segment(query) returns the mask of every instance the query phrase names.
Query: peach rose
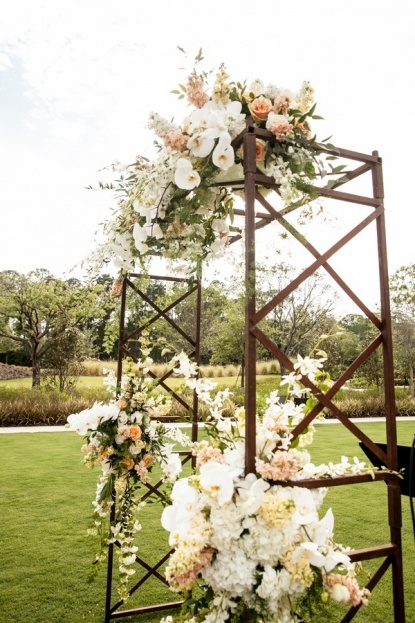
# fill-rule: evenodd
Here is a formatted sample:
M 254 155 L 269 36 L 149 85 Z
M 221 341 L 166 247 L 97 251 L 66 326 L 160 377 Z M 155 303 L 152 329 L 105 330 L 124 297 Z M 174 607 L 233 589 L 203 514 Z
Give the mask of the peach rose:
M 139 440 L 141 437 L 142 432 L 140 427 L 137 425 L 131 425 L 129 429 L 129 437 L 135 441 Z
M 152 464 L 153 460 L 151 456 L 152 455 L 147 454 L 143 456 L 142 460 L 145 466 L 145 467 L 149 467 Z
M 121 399 L 117 401 L 116 404 L 120 409 L 124 409 L 127 405 L 127 402 L 125 400 Z
M 261 164 L 264 162 L 266 149 L 266 142 L 261 139 L 256 139 L 256 162 L 257 164 Z M 240 149 L 238 151 L 238 156 L 243 159 L 244 150 L 243 149 L 243 144 Z
M 260 139 L 256 139 L 256 163 L 259 164 L 263 164 L 265 158 L 266 146 L 266 142 Z
M 253 100 L 249 105 L 249 109 L 254 119 L 261 121 L 267 119 L 269 113 L 272 109 L 272 102 L 267 98 L 263 96 L 259 96 L 259 97 Z
M 134 460 L 130 458 L 125 458 L 122 462 L 122 464 L 127 468 L 125 469 L 130 470 L 133 468 L 134 464 Z

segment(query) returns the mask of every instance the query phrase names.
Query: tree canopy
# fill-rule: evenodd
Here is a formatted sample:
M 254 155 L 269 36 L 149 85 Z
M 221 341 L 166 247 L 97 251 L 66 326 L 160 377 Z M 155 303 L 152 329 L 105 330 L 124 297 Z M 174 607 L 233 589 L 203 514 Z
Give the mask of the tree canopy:
M 18 343 L 29 355 L 32 363 L 32 386 L 40 385 L 41 360 L 66 332 L 74 328 L 82 328 L 91 323 L 91 319 L 100 318 L 103 312 L 99 304 L 100 286 L 83 285 L 76 279 L 63 280 L 56 278 L 45 270 L 39 269 L 24 275 L 12 270 L 0 272 L 0 337 Z

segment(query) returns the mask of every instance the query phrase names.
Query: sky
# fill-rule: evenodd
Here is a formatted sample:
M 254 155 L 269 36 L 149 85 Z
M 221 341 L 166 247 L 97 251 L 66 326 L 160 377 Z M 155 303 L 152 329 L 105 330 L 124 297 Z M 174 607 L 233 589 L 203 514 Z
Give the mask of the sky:
M 330 135 L 337 146 L 366 153 L 378 150 L 384 165 L 386 216 L 389 272 L 415 261 L 413 235 L 415 207 L 411 192 L 414 133 L 412 110 L 414 98 L 415 24 L 415 4 L 406 0 L 349 0 L 345 3 L 334 0 L 298 0 L 292 3 L 270 0 L 254 3 L 243 0 L 196 2 L 189 0 L 154 0 L 149 4 L 136 0 L 70 0 L 16 0 L 4 3 L 0 28 L 0 270 L 12 269 L 23 273 L 44 267 L 57 276 L 84 274 L 78 264 L 95 248 L 100 224 L 110 217 L 115 201 L 111 192 L 86 189 L 108 175 L 103 169 L 116 161 L 128 163 L 138 154 L 152 156 L 154 135 L 145 127 L 151 110 L 180 122 L 187 113 L 186 105 L 170 92 L 185 81 L 199 48 L 203 48 L 205 69 L 215 69 L 223 61 L 233 79 L 239 81 L 261 79 L 297 91 L 305 79 L 314 86 L 318 113 L 325 118 L 314 129 L 320 139 Z M 376 252 L 362 240 L 342 256 L 345 274 L 362 275 L 358 286 L 371 306 L 377 297 L 376 280 L 359 269 L 370 251 L 372 269 L 376 262 Z M 188 58 L 178 51 L 178 45 L 188 52 Z

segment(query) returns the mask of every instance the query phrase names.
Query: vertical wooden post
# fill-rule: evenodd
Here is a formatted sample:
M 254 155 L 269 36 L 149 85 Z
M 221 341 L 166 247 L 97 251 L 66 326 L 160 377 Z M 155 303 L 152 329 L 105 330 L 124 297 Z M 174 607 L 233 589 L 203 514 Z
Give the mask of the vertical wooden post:
M 126 302 L 127 282 L 128 277 L 124 277 L 122 285 L 119 327 L 118 342 L 117 380 L 117 387 L 120 386 L 122 375 L 122 364 L 123 360 L 122 343 L 124 335 Z M 110 543 L 108 546 L 107 571 L 106 596 L 105 607 L 105 623 L 110 623 L 111 617 L 112 585 L 114 553 L 114 544 Z M 116 493 L 114 489 L 112 493 L 112 502 L 113 502 L 110 513 L 110 524 L 113 524 L 115 520 L 116 506 Z
M 385 216 L 383 212 L 377 220 L 378 254 L 380 285 L 380 290 L 384 376 L 384 387 L 386 422 L 387 451 L 389 468 L 398 471 L 398 463 L 394 377 L 392 331 L 386 239 Z M 402 539 L 401 535 L 402 519 L 401 492 L 399 483 L 395 480 L 391 480 L 388 484 L 388 512 L 391 542 L 397 546 L 397 551 L 392 560 L 392 582 L 394 606 L 394 623 L 405 623 L 404 589 L 402 555 Z M 378 152 L 374 150 L 373 155 L 378 157 L 378 161 L 372 166 L 373 196 L 383 201 L 384 197 L 382 167 L 381 160 L 378 156 Z
M 199 370 L 200 364 L 200 346 L 201 324 L 202 303 L 201 296 L 201 279 L 199 279 L 197 283 L 196 302 L 196 312 L 195 343 L 195 361 Z M 198 396 L 195 390 L 193 393 L 193 406 L 192 429 L 191 437 L 193 442 L 197 441 L 198 437 Z M 196 467 L 196 457 L 192 457 L 192 466 Z
M 256 438 L 256 337 L 250 332 L 252 320 L 256 310 L 255 284 L 255 182 L 254 175 L 256 171 L 256 139 L 253 124 L 247 121 L 247 131 L 244 136 L 244 159 L 246 218 L 245 225 L 245 350 L 245 410 L 246 424 L 245 447 L 245 473 L 255 472 Z

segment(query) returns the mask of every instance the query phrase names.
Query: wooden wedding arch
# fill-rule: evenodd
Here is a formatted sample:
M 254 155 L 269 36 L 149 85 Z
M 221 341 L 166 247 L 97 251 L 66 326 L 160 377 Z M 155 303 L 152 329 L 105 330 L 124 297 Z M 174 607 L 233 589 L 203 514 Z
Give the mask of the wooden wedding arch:
M 332 246 L 322 253 L 303 236 L 287 218 L 287 210 L 274 208 L 264 195 L 263 189 L 270 189 L 278 193 L 278 187 L 273 179 L 262 174 L 256 167 L 256 140 L 275 142 L 275 138 L 270 132 L 258 128 L 248 119 L 246 129 L 232 142 L 235 151 L 243 145 L 244 155 L 244 174 L 242 179 L 224 183 L 236 188 L 243 188 L 245 193 L 245 207 L 234 212 L 245 219 L 245 279 L 247 291 L 245 317 L 245 395 L 246 425 L 245 460 L 247 473 L 255 471 L 256 387 L 256 350 L 258 341 L 289 371 L 293 370 L 293 364 L 270 338 L 260 328 L 259 323 L 298 287 L 318 270 L 324 270 L 337 285 L 372 323 L 377 335 L 324 395 L 308 378 L 303 377 L 302 382 L 319 401 L 293 432 L 295 439 L 325 408 L 361 442 L 390 470 L 398 471 L 398 458 L 391 325 L 385 224 L 382 162 L 377 152 L 365 154 L 343 149 L 333 151 L 317 146 L 324 153 L 341 158 L 348 166 L 341 179 L 330 188 L 315 187 L 319 195 L 335 202 L 359 205 L 368 209 L 368 215 L 341 236 Z M 382 480 L 386 482 L 389 535 L 387 543 L 352 551 L 349 556 L 354 561 L 379 560 L 379 565 L 366 586 L 371 591 L 391 567 L 394 623 L 405 623 L 401 530 L 401 493 L 397 476 L 380 471 L 374 474 L 347 475 L 330 479 L 297 480 L 294 485 L 310 488 L 343 486 Z M 287 234 L 295 237 L 311 256 L 311 263 L 288 285 L 261 307 L 257 307 L 255 292 L 255 246 L 257 231 L 275 220 Z M 381 351 L 383 356 L 383 378 L 387 451 L 385 452 L 342 412 L 333 402 L 335 395 L 361 366 L 376 351 Z M 372 223 L 376 229 L 376 245 L 380 295 L 380 313 L 375 315 L 334 269 L 331 262 L 334 256 Z M 113 618 L 176 607 L 178 602 L 162 604 L 128 610 L 119 610 L 122 601 L 111 607 L 112 565 L 112 549 L 111 545 L 108 567 L 107 584 L 106 623 Z M 121 315 L 119 359 L 119 376 L 123 358 L 130 353 L 126 345 L 129 339 L 139 334 L 143 327 L 139 327 L 133 336 L 124 336 L 124 326 L 126 293 L 128 286 L 137 289 L 130 277 L 124 280 L 121 304 Z M 195 337 L 187 336 L 197 361 L 200 353 L 200 284 L 196 285 L 198 293 L 195 309 Z M 167 553 L 156 565 L 150 566 L 137 556 L 137 562 L 145 568 L 147 574 L 131 591 L 137 590 L 149 576 L 155 576 L 161 581 L 165 581 L 159 570 L 168 557 Z M 348 191 L 351 181 L 370 176 L 371 193 L 359 194 Z M 193 399 L 192 436 L 197 439 L 197 399 Z M 154 309 L 156 318 L 162 317 L 172 324 L 168 315 L 169 309 L 161 310 L 155 303 L 148 301 Z M 352 606 L 343 617 L 341 623 L 352 621 L 359 609 Z M 159 483 L 148 491 L 158 494 Z M 236 234 L 229 242 L 235 242 L 242 237 Z

